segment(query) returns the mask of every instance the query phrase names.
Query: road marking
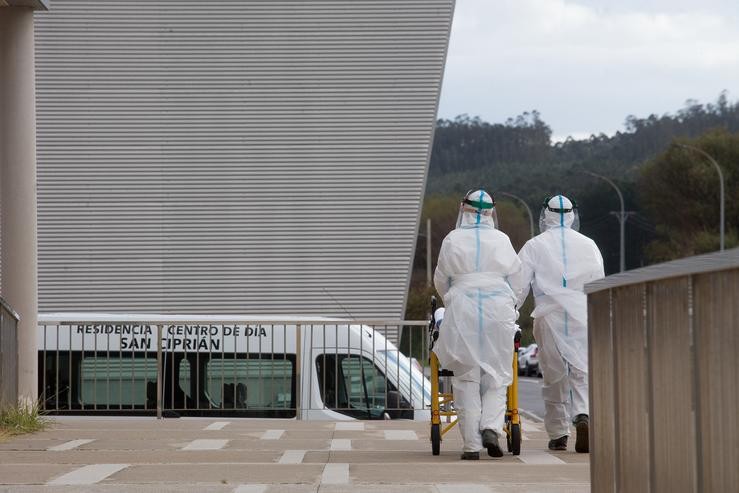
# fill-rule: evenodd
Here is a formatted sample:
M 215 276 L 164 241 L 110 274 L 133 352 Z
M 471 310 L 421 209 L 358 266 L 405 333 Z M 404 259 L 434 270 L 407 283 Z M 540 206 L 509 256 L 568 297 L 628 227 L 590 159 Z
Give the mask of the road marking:
M 364 431 L 365 427 L 364 423 L 360 422 L 336 422 L 335 425 L 335 431 Z
M 262 493 L 266 492 L 268 485 L 264 484 L 243 484 L 245 485 L 240 485 L 236 487 L 233 491 L 233 493 Z
M 487 486 L 478 484 L 460 483 L 458 484 L 436 484 L 435 486 L 439 493 L 491 493 L 491 490 Z
M 285 430 L 266 430 L 259 439 L 266 440 L 276 440 L 280 439 L 282 435 L 283 435 Z
M 195 439 L 180 450 L 216 450 L 221 449 L 230 441 L 226 439 Z
M 277 463 L 284 464 L 301 464 L 307 451 L 303 450 L 286 450 Z
M 97 483 L 117 472 L 128 467 L 128 464 L 97 464 L 93 465 L 88 465 L 74 470 L 48 482 L 47 485 L 85 485 Z
M 535 450 L 536 451 L 522 451 L 521 455 L 517 456 L 519 460 L 527 464 L 542 465 L 559 465 L 567 463 L 547 452 Z
M 413 430 L 384 430 L 385 440 L 418 440 L 418 436 L 416 434 Z
M 79 440 L 74 440 L 67 442 L 54 446 L 47 448 L 47 451 L 65 451 L 74 449 L 82 445 L 95 441 L 94 439 L 77 439 Z
M 204 430 L 211 431 L 221 430 L 226 426 L 230 424 L 230 422 L 226 421 L 220 421 L 218 422 L 211 423 L 211 424 L 204 428 Z
M 351 439 L 331 439 L 330 450 L 335 451 L 345 451 L 352 450 L 351 443 Z
M 349 484 L 349 463 L 327 463 L 322 474 L 321 481 L 322 484 Z

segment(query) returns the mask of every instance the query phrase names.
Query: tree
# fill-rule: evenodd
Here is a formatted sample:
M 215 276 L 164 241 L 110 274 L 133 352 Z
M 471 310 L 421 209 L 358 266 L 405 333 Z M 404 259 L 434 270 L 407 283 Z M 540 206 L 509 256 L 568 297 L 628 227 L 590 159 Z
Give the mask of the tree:
M 644 167 L 638 185 L 642 202 L 657 226 L 658 238 L 647 246 L 648 257 L 653 261 L 663 261 L 717 250 L 719 246 L 719 187 L 717 171 L 698 153 L 673 145 Z M 726 201 L 726 240 L 727 248 L 738 244 L 737 235 L 739 228 L 739 135 L 730 133 L 725 130 L 715 130 L 693 140 L 677 139 L 673 143 L 681 143 L 702 149 L 717 160 L 722 169 L 725 179 Z

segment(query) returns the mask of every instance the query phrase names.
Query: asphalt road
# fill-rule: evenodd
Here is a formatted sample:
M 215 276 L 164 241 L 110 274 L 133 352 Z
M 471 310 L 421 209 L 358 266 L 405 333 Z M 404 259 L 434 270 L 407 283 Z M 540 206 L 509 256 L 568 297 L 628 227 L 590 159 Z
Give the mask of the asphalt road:
M 521 377 L 519 379 L 519 406 L 520 408 L 541 418 L 544 416 L 544 403 L 541 394 L 541 378 Z

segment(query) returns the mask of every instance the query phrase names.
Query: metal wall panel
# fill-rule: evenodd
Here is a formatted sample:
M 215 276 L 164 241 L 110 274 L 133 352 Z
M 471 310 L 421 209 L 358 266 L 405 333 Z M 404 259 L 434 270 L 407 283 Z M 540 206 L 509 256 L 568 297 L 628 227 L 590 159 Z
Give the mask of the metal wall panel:
M 453 0 L 252 0 L 226 1 L 162 0 L 138 1 L 56 0 L 49 14 L 37 14 L 39 238 L 39 311 L 80 311 L 276 314 L 296 313 L 363 317 L 402 318 L 453 10 Z

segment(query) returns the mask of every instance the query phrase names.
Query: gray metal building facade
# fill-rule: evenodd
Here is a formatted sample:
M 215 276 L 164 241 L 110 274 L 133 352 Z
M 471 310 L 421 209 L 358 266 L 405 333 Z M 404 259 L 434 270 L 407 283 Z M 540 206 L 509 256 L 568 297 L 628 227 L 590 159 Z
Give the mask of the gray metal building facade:
M 307 314 L 393 318 L 402 317 L 413 253 L 455 0 L 150 0 L 144 1 L 54 0 L 50 11 L 36 16 L 38 163 L 39 311 L 96 311 L 182 313 Z

